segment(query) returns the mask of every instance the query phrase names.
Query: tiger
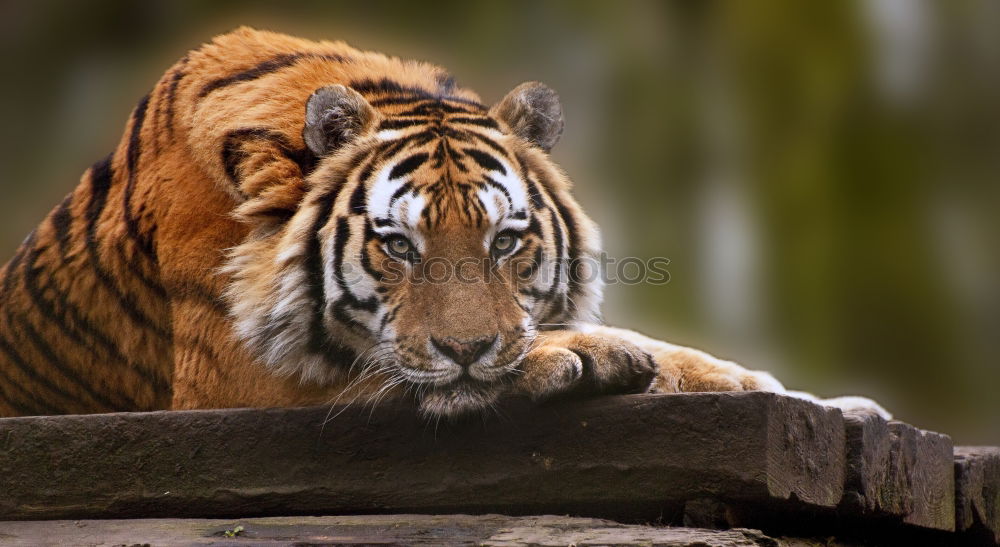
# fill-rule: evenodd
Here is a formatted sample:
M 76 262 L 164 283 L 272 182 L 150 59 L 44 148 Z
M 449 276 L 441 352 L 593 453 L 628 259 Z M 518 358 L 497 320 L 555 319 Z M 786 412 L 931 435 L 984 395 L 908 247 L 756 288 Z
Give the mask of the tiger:
M 242 26 L 191 51 L 170 68 L 132 110 L 117 148 L 85 171 L 78 185 L 24 241 L 0 272 L 0 416 L 250 407 L 329 405 L 338 401 L 409 401 L 422 416 L 453 418 L 484 413 L 509 396 L 535 401 L 608 394 L 786 390 L 771 374 L 600 322 L 603 282 L 593 266 L 601 250 L 598 228 L 572 196 L 570 178 L 549 156 L 565 125 L 558 94 L 541 82 L 522 83 L 489 107 L 439 66 L 354 49 L 343 42 L 313 41 Z M 883 409 L 866 398 L 825 404 Z M 455 270 L 438 280 L 431 275 L 435 265 Z

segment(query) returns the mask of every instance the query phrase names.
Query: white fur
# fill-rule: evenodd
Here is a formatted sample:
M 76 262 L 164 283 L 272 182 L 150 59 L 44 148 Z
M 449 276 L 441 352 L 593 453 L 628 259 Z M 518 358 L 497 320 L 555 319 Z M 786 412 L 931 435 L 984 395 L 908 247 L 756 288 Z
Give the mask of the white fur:
M 511 198 L 512 210 L 522 210 L 528 208 L 528 201 L 527 188 L 524 182 L 517 176 L 515 171 L 510 164 L 500 157 L 494 157 L 506 170 L 506 174 L 502 174 L 497 171 L 492 171 L 493 175 L 491 178 L 505 188 L 506 188 Z
M 392 195 L 407 181 L 402 178 L 393 179 L 389 178 L 392 170 L 395 165 L 386 165 L 380 170 L 375 177 L 374 181 L 369 187 L 367 191 L 367 208 L 371 216 L 375 218 L 388 218 L 392 216 L 389 207 Z
M 382 141 L 388 141 L 395 140 L 399 138 L 402 132 L 398 129 L 394 130 L 390 130 L 382 130 L 376 133 L 375 138 Z

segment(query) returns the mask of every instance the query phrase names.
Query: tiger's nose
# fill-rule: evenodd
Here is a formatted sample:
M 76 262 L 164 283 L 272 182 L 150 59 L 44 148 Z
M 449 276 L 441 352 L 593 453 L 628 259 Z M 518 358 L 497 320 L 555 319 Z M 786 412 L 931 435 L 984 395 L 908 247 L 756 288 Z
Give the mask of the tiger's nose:
M 471 340 L 459 340 L 452 337 L 448 337 L 441 339 L 431 338 L 432 344 L 443 354 L 458 364 L 464 366 L 468 366 L 474 363 L 493 346 L 497 337 L 495 335 L 491 337 L 482 337 Z

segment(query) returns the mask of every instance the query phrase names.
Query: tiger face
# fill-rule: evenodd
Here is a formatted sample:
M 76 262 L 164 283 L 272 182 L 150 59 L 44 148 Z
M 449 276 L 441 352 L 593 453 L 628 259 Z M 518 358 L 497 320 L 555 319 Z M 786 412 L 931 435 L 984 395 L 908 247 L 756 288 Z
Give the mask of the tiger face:
M 299 375 L 303 381 L 325 383 L 378 376 L 384 388 L 413 394 L 423 412 L 432 415 L 457 415 L 489 407 L 505 390 L 540 328 L 594 318 L 599 302 L 600 282 L 591 265 L 598 248 L 597 230 L 569 195 L 569 181 L 546 155 L 562 130 L 562 113 L 555 93 L 539 83 L 520 85 L 491 110 L 459 97 L 420 95 L 403 98 L 388 94 L 369 101 L 350 88 L 338 85 L 319 89 L 309 98 L 302 137 L 321 162 L 306 182 L 308 189 L 300 207 L 285 224 L 262 224 L 251 239 L 233 251 L 227 268 L 233 279 L 228 295 L 239 334 L 261 361 L 280 374 Z M 251 201 L 241 207 L 246 211 L 258 206 Z

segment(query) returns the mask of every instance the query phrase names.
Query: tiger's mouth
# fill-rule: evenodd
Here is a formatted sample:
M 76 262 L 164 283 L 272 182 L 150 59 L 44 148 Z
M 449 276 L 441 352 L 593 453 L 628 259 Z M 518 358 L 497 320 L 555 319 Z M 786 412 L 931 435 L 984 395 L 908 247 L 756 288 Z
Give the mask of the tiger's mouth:
M 477 413 L 491 407 L 500 396 L 506 384 L 502 382 L 482 382 L 465 377 L 441 386 L 434 386 L 418 397 L 419 410 L 421 414 L 432 417 L 446 417 L 450 418 Z
M 496 401 L 509 390 L 516 376 L 520 371 L 520 364 L 534 339 L 519 332 L 505 345 L 496 343 L 491 355 L 471 363 L 461 364 L 445 355 L 436 355 L 429 351 L 421 351 L 410 346 L 397 347 L 398 360 L 394 360 L 394 376 L 400 381 L 410 386 L 406 391 L 412 391 L 420 413 L 425 416 L 455 418 L 465 415 L 481 414 L 485 410 L 493 408 Z

